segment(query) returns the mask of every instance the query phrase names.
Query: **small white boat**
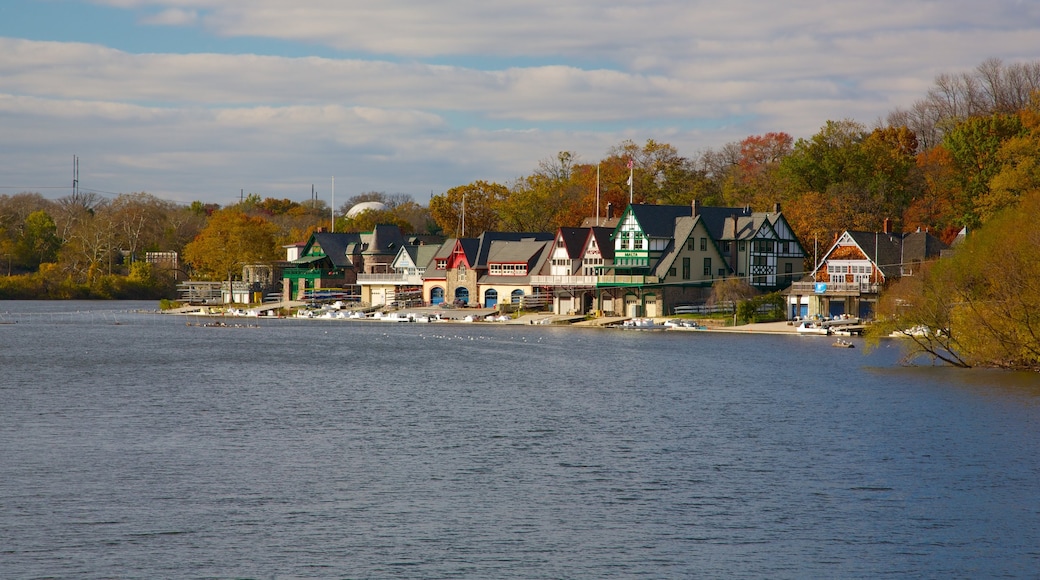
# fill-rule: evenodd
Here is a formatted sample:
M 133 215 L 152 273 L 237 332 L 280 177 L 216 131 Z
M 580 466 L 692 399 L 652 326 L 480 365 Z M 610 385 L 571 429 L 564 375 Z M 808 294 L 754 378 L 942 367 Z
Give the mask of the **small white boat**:
M 632 330 L 665 330 L 670 327 L 663 324 L 657 324 L 653 319 L 647 318 L 632 318 L 623 322 L 619 327 L 623 329 Z
M 832 344 L 833 347 L 840 348 L 854 348 L 855 345 L 850 341 L 839 338 Z
M 812 320 L 803 320 L 796 328 L 796 330 L 799 334 L 810 335 L 830 335 L 831 330 Z

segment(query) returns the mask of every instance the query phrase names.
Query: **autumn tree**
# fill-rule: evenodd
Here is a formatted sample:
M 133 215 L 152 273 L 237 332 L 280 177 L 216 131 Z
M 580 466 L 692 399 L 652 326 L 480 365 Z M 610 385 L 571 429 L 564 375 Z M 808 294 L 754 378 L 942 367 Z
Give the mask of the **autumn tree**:
M 518 179 L 499 203 L 497 209 L 502 229 L 506 231 L 553 231 L 562 226 L 578 226 L 582 218 L 591 214 L 583 210 L 589 192 L 575 176 L 575 155 L 568 151 L 561 151 L 553 158 L 541 160 L 537 171 L 531 175 Z
M 446 233 L 454 237 L 475 237 L 486 231 L 496 230 L 499 226 L 497 207 L 500 202 L 508 196 L 509 190 L 501 184 L 477 180 L 470 184 L 449 189 L 445 194 L 431 197 L 430 212 L 437 225 Z
M 256 216 L 251 217 L 233 207 L 214 212 L 206 226 L 193 241 L 184 247 L 184 258 L 204 279 L 215 280 L 232 280 L 239 275 L 244 264 L 276 260 L 279 254 L 275 239 L 277 228 L 263 217 Z
M 1040 212 L 1040 192 L 1033 191 L 1024 195 L 1018 205 L 999 212 L 957 247 L 952 257 L 940 260 L 918 276 L 904 277 L 884 295 L 878 310 L 879 322 L 871 331 L 873 341 L 893 330 L 907 335 L 910 355 L 927 354 L 959 366 L 989 366 L 1040 370 L 1040 282 L 1040 229 L 1035 218 Z

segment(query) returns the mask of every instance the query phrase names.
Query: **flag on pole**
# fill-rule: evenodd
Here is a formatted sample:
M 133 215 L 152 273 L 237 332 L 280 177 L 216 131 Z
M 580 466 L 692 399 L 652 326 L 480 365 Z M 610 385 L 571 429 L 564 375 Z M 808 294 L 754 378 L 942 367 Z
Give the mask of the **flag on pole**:
M 631 187 L 633 184 L 633 161 L 630 159 L 627 164 L 627 166 L 630 170 L 630 175 L 627 181 L 627 185 Z

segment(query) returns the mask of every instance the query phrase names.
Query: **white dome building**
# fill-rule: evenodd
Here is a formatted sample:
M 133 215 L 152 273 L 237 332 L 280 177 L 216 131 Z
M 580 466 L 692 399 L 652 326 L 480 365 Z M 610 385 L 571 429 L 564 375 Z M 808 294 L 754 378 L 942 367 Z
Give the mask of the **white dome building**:
M 372 210 L 373 211 L 380 211 L 388 209 L 386 205 L 377 201 L 369 201 L 356 204 L 347 211 L 346 216 L 348 218 L 352 218 L 366 211 Z

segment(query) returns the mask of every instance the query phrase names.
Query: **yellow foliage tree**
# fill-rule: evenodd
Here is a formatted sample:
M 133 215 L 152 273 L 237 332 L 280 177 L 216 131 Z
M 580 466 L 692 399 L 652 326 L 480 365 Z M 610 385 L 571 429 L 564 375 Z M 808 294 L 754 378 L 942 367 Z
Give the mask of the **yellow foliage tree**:
M 202 278 L 212 280 L 232 280 L 240 273 L 244 264 L 277 260 L 278 250 L 275 239 L 278 228 L 262 217 L 251 217 L 236 209 L 230 208 L 217 211 L 212 214 L 206 226 L 193 241 L 186 245 L 184 251 L 185 261 L 190 264 Z

